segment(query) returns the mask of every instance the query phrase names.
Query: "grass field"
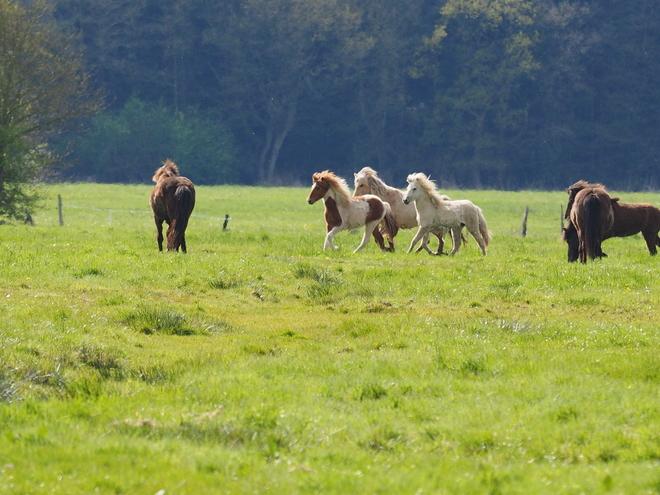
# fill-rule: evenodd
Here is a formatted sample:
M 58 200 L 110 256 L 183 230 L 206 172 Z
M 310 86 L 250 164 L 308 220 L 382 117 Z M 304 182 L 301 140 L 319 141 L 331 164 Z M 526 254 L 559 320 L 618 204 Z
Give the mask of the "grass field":
M 187 236 L 188 254 L 158 253 L 148 204 L 149 186 L 51 185 L 44 210 L 35 216 L 36 226 L 0 224 L 0 494 L 200 494 L 204 493 L 441 494 L 501 493 L 505 494 L 660 493 L 660 321 L 659 258 L 650 257 L 641 236 L 608 240 L 603 247 L 610 257 L 583 265 L 566 263 L 566 247 L 559 239 L 562 192 L 443 191 L 455 198 L 469 198 L 482 208 L 494 237 L 487 257 L 481 255 L 473 238 L 453 257 L 405 253 L 414 231 L 401 231 L 395 253 L 381 253 L 374 244 L 353 255 L 362 234 L 338 234 L 339 252 L 323 252 L 323 205 L 306 205 L 307 188 L 201 187 Z M 660 203 L 660 194 L 621 193 L 622 201 Z M 524 210 L 530 208 L 527 238 L 518 235 Z M 64 200 L 64 226 L 58 225 L 57 194 Z M 226 233 L 221 229 L 225 214 L 232 215 Z

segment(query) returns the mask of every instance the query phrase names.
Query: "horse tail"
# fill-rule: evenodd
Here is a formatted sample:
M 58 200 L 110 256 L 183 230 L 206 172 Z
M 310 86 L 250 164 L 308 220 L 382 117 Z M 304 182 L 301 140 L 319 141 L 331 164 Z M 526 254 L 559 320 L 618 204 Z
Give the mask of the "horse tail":
M 481 235 L 484 240 L 485 246 L 488 246 L 492 238 L 492 233 L 488 229 L 486 221 L 481 209 L 477 207 L 478 218 L 479 222 L 479 231 Z
M 392 240 L 397 234 L 399 229 L 398 224 L 394 216 L 390 204 L 385 201 L 383 203 L 385 207 L 385 215 L 383 219 L 384 232 L 388 232 Z
M 174 194 L 176 201 L 176 211 L 171 214 L 172 221 L 167 238 L 168 250 L 178 250 L 182 245 L 184 241 L 184 236 L 190 215 L 194 207 L 195 199 L 195 192 L 192 186 L 182 184 L 177 187 Z
M 600 223 L 601 203 L 600 198 L 594 195 L 590 195 L 586 201 L 585 208 L 585 228 L 584 239 L 585 255 L 593 260 L 599 256 L 598 252 L 601 241 L 602 242 L 600 230 L 602 230 Z

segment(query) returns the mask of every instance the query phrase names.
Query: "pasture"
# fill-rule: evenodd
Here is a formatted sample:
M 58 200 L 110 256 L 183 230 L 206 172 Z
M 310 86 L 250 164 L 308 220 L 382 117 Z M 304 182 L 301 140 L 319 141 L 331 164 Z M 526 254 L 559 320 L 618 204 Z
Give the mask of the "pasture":
M 469 199 L 481 208 L 494 236 L 485 257 L 472 237 L 454 257 L 405 253 L 416 230 L 399 231 L 394 254 L 379 251 L 374 242 L 355 255 L 362 234 L 340 233 L 335 239 L 339 252 L 322 251 L 325 229 L 322 204 L 306 205 L 307 188 L 198 187 L 197 203 L 186 233 L 188 253 L 158 252 L 148 200 L 151 186 L 67 184 L 49 186 L 46 208 L 35 216 L 36 226 L 0 224 L 0 494 L 80 494 L 321 493 L 325 494 L 504 493 L 509 494 L 660 493 L 659 257 L 650 257 L 641 236 L 606 241 L 602 247 L 609 257 L 582 265 L 566 263 L 566 245 L 559 240 L 564 192 L 441 191 L 456 199 Z M 616 193 L 624 201 L 660 204 L 658 193 Z M 527 238 L 518 235 L 525 206 L 530 208 Z M 63 195 L 65 226 L 58 225 L 57 194 Z M 232 216 L 226 232 L 221 231 L 225 213 Z

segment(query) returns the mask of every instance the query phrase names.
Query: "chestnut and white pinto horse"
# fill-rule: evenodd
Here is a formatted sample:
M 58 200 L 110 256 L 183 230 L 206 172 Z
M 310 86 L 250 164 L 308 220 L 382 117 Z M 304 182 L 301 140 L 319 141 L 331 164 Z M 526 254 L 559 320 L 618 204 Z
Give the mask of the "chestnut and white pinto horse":
M 326 225 L 327 229 L 324 245 L 324 250 L 329 249 L 338 250 L 333 241 L 335 235 L 345 229 L 354 229 L 365 226 L 365 232 L 361 243 L 353 252 L 357 252 L 366 246 L 372 233 L 381 249 L 388 250 L 384 244 L 383 238 L 378 229 L 379 223 L 384 222 L 385 226 L 385 233 L 390 244 L 398 229 L 391 211 L 390 205 L 374 195 L 351 197 L 346 181 L 328 170 L 312 174 L 312 187 L 306 202 L 313 204 L 320 199 L 324 199 Z
M 453 245 L 451 254 L 455 254 L 460 244 L 460 235 L 456 235 L 464 225 L 478 243 L 484 255 L 491 238 L 491 234 L 488 229 L 484 218 L 481 209 L 468 200 L 445 201 L 437 192 L 435 183 L 422 173 L 416 173 L 408 176 L 407 180 L 408 184 L 404 201 L 408 204 L 414 201 L 417 212 L 417 218 L 420 227 L 412 241 L 408 252 L 411 252 L 415 245 L 428 233 L 435 233 L 445 229 L 451 229 Z
M 365 167 L 354 175 L 354 196 L 361 196 L 367 194 L 372 194 L 377 196 L 389 204 L 398 227 L 401 229 L 410 229 L 418 227 L 417 214 L 415 206 L 412 202 L 408 204 L 404 202 L 405 192 L 388 185 L 380 178 L 375 170 L 370 167 Z M 424 249 L 431 254 L 442 254 L 444 243 L 444 231 L 435 234 L 438 238 L 438 249 L 436 253 L 432 253 L 428 246 L 428 235 L 424 240 L 417 251 Z M 442 196 L 443 199 L 450 200 L 449 196 Z M 391 250 L 394 250 L 394 244 L 390 243 Z

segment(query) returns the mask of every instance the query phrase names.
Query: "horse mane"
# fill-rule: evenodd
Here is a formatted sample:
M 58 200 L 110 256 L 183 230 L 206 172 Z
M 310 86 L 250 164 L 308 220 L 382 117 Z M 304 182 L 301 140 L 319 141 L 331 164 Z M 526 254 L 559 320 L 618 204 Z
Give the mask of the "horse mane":
M 430 179 L 423 173 L 416 173 L 410 174 L 407 178 L 407 182 L 411 183 L 417 181 L 420 186 L 429 197 L 433 205 L 438 205 L 439 203 L 444 201 L 441 195 L 437 191 L 437 187 L 434 181 Z
M 178 167 L 171 159 L 167 159 L 161 167 L 157 169 L 152 179 L 156 184 L 161 178 L 171 177 L 175 177 L 179 176 L 179 172 Z
M 357 176 L 365 178 L 373 194 L 377 196 L 382 197 L 386 194 L 389 187 L 383 180 L 379 178 L 377 172 L 370 167 L 365 167 L 358 172 Z
M 314 181 L 323 180 L 323 179 L 327 180 L 333 190 L 335 190 L 338 195 L 337 200 L 343 206 L 349 206 L 351 199 L 350 191 L 346 180 L 339 176 L 328 170 L 319 173 L 315 173 L 313 176 Z

